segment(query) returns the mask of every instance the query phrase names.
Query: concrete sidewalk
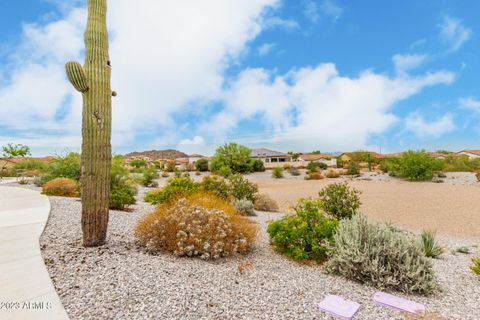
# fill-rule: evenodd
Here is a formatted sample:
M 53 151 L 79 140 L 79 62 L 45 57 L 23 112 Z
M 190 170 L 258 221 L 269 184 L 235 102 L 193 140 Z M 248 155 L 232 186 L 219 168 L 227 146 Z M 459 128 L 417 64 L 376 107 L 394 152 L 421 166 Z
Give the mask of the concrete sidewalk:
M 39 238 L 47 222 L 50 211 L 50 203 L 47 197 L 42 195 L 35 191 L 26 189 L 0 186 L 0 319 L 69 319 L 55 290 L 45 266 L 39 247 Z

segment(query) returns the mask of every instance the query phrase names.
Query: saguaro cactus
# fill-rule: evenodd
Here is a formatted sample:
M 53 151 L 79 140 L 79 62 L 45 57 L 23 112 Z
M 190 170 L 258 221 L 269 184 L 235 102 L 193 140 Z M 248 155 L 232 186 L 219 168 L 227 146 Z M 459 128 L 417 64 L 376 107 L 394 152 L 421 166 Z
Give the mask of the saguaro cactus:
M 108 49 L 108 36 L 106 22 L 107 0 L 88 0 L 88 15 L 87 26 L 84 38 L 86 49 L 86 54 L 84 66 L 77 62 L 68 62 L 65 67 L 68 78 L 76 90 L 82 93 L 83 99 L 82 128 L 82 167 L 81 188 L 83 245 L 88 247 L 101 245 L 105 243 L 109 214 L 110 172 L 111 164 L 111 97 L 116 95 L 111 89 L 110 83 L 111 71 Z

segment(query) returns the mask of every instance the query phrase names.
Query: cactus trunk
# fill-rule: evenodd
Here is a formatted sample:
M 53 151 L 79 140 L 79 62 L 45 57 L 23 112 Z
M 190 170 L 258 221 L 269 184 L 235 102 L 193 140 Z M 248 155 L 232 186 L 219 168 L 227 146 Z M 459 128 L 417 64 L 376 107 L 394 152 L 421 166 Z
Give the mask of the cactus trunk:
M 81 189 L 83 245 L 89 247 L 105 244 L 109 214 L 110 175 L 111 163 L 111 105 L 112 93 L 110 84 L 111 72 L 108 49 L 108 38 L 106 22 L 107 0 L 88 0 L 88 18 L 85 39 L 86 52 L 85 63 L 83 67 L 78 62 L 68 62 L 66 66 L 67 76 L 74 87 L 83 94 L 82 130 L 82 166 Z

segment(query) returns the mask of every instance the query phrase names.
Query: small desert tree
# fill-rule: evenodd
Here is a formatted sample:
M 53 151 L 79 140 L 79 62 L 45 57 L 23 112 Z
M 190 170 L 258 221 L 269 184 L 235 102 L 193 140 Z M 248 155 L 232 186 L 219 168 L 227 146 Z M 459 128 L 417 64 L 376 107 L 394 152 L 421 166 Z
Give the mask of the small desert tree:
M 3 178 L 3 173 L 6 168 L 7 163 L 13 159 L 13 158 L 24 157 L 30 155 L 30 148 L 27 146 L 20 144 L 14 144 L 10 143 L 5 146 L 2 147 L 3 153 L 3 157 L 5 158 L 5 162 L 1 168 L 0 169 L 0 178 Z
M 82 169 L 81 185 L 83 245 L 88 247 L 101 245 L 105 243 L 109 216 L 109 205 L 111 158 L 111 98 L 117 94 L 111 90 L 110 82 L 111 76 L 111 67 L 108 49 L 108 38 L 106 18 L 107 14 L 107 0 L 88 0 L 88 20 L 84 39 L 86 48 L 84 66 L 77 62 L 67 62 L 66 67 L 67 76 L 76 90 L 82 93 L 83 101 L 82 126 L 82 153 L 81 157 Z
M 216 149 L 215 154 L 211 161 L 210 166 L 212 172 L 220 172 L 224 168 L 228 168 L 234 173 L 247 173 L 253 171 L 253 160 L 251 157 L 251 153 L 250 149 L 244 146 L 240 145 L 236 143 L 228 143 Z

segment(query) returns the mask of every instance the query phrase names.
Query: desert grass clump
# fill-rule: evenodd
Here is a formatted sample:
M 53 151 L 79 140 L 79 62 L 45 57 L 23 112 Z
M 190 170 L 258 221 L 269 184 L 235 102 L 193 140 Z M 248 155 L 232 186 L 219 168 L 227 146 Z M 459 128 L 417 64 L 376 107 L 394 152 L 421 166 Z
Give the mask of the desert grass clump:
M 312 171 L 313 172 L 309 172 L 307 176 L 306 175 L 307 179 L 308 180 L 319 180 L 324 179 L 324 177 L 320 172 Z
M 283 176 L 284 168 L 282 167 L 275 167 L 272 171 L 272 177 L 277 179 L 285 177 Z
M 291 166 L 289 170 L 289 173 L 293 176 L 298 176 L 300 175 L 300 171 L 297 167 Z
M 163 178 L 166 178 L 170 176 L 169 172 L 165 171 L 163 171 L 161 175 Z
M 432 265 L 432 260 L 426 257 L 420 245 L 416 239 L 390 225 L 369 221 L 365 216 L 358 214 L 349 219 L 342 220 L 339 225 L 333 238 L 334 244 L 327 266 L 328 271 L 362 283 L 368 283 L 380 289 L 392 289 L 407 293 L 431 294 L 438 289 Z
M 471 267 L 472 272 L 477 275 L 480 276 L 480 257 L 478 258 L 474 258 L 472 259 L 473 265 Z
M 151 252 L 158 252 L 163 251 L 170 252 L 177 256 L 198 257 L 205 259 L 215 259 L 236 254 L 243 254 L 248 252 L 256 240 L 258 229 L 257 225 L 246 218 L 238 214 L 232 205 L 210 193 L 200 192 L 157 207 L 156 211 L 140 220 L 135 230 L 135 236 L 139 244 Z
M 273 212 L 277 212 L 279 211 L 279 207 L 277 202 L 269 196 L 266 194 L 257 194 L 256 196 L 255 194 L 254 205 L 254 209 L 260 211 Z
M 434 232 L 427 231 L 423 231 L 421 235 L 421 241 L 423 250 L 426 256 L 432 258 L 436 258 L 438 257 L 444 252 L 444 248 L 439 244 L 435 238 L 435 236 L 436 236 Z
M 338 178 L 340 177 L 340 173 L 337 171 L 333 169 L 328 169 L 325 174 L 327 178 Z
M 44 184 L 42 189 L 42 193 L 49 196 L 75 197 L 79 197 L 79 187 L 76 181 L 66 178 L 58 178 L 51 180 L 45 184 Z
M 325 211 L 338 219 L 349 218 L 356 213 L 361 204 L 359 196 L 361 193 L 358 189 L 352 188 L 346 183 L 337 183 L 331 184 L 323 188 L 319 193 L 320 200 L 322 201 L 322 206 Z
M 254 209 L 253 203 L 249 200 L 245 199 L 241 199 L 239 200 L 235 200 L 234 205 L 234 206 L 238 212 L 242 215 L 247 216 L 254 216 L 256 215 Z

